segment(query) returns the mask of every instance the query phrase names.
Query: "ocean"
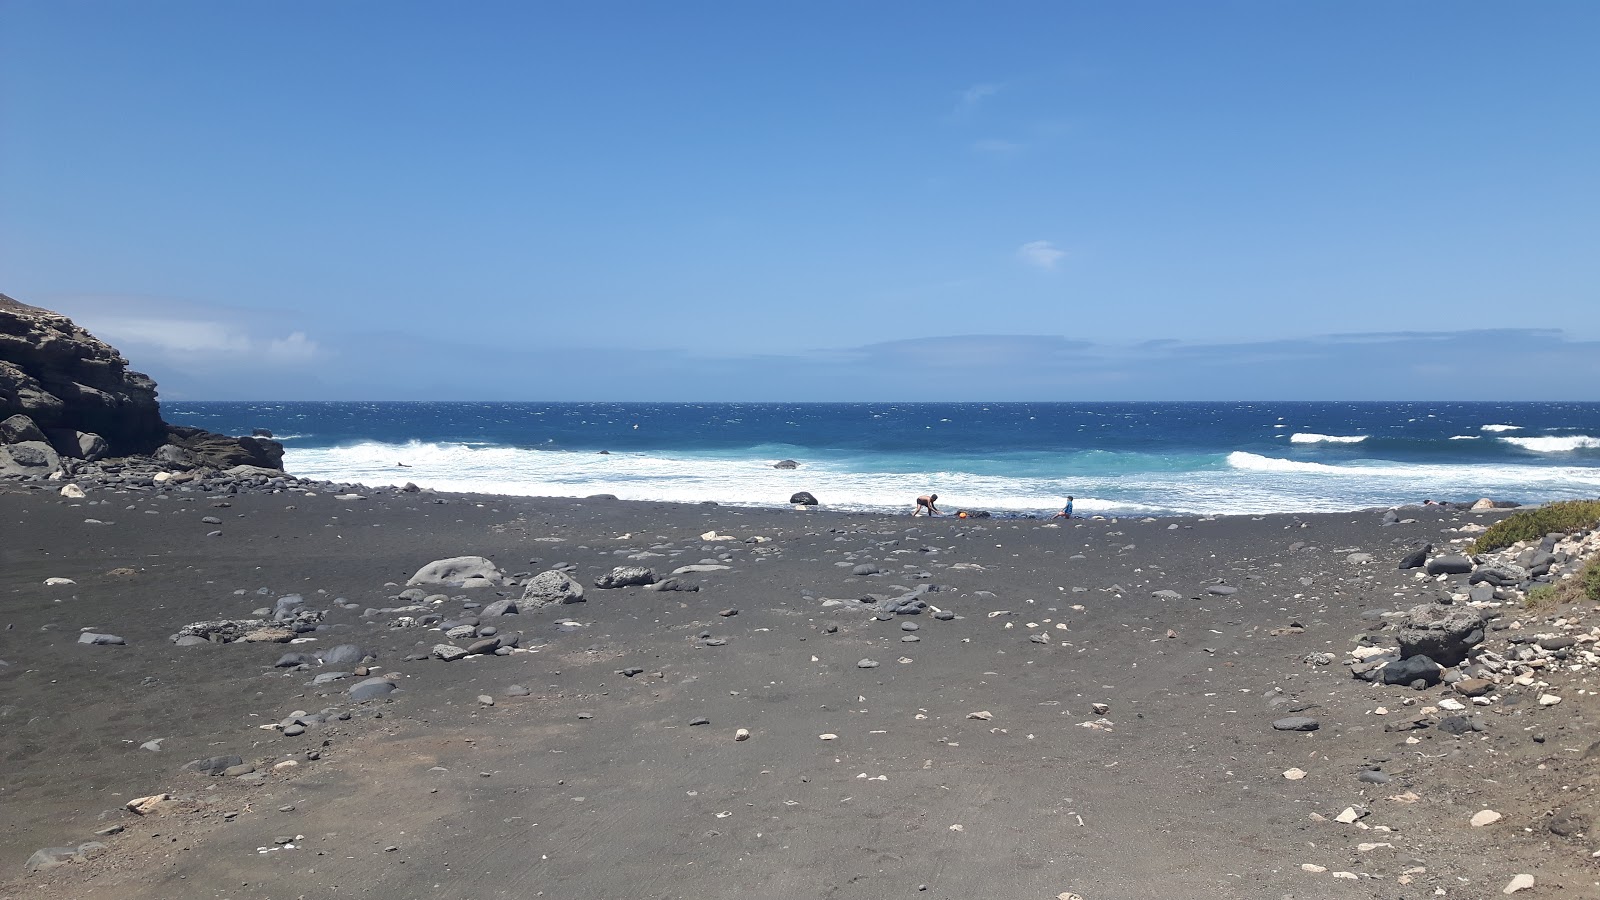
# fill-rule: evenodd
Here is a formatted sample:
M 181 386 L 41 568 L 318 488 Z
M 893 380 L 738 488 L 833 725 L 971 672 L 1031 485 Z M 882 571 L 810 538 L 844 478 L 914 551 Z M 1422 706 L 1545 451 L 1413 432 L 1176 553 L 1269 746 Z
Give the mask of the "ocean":
M 441 490 L 539 496 L 615 495 L 623 499 L 781 507 L 797 491 L 809 491 L 828 509 L 908 512 L 918 494 L 938 493 L 943 511 L 980 510 L 999 515 L 1050 514 L 1071 494 L 1080 515 L 1169 515 L 1336 511 L 1484 497 L 1528 503 L 1600 496 L 1600 403 L 1371 403 L 1317 402 L 1162 403 L 528 403 L 492 402 L 169 402 L 162 405 L 167 421 L 236 435 L 267 428 L 285 445 L 285 469 L 299 476 L 372 485 L 416 484 Z M 772 467 L 785 458 L 799 463 L 795 470 Z

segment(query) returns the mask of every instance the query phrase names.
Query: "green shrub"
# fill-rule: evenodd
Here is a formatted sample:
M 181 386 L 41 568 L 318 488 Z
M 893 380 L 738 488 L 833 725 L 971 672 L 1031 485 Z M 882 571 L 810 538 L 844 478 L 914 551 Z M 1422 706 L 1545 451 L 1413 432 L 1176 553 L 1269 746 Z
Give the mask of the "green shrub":
M 1591 601 L 1600 602 L 1600 554 L 1591 557 L 1578 577 L 1582 584 L 1585 597 Z
M 1600 523 L 1600 500 L 1575 500 L 1555 502 L 1531 509 L 1518 511 L 1491 526 L 1477 538 L 1469 551 L 1475 554 L 1498 550 L 1519 542 L 1541 539 L 1547 533 L 1558 532 L 1563 533 L 1591 529 Z

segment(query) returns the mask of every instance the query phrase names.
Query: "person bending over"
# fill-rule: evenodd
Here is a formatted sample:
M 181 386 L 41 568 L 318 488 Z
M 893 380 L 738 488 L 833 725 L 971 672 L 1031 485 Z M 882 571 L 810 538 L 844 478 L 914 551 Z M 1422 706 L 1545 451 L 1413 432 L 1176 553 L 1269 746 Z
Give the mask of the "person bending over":
M 930 495 L 919 496 L 916 501 L 912 515 L 917 516 L 923 515 L 934 516 L 940 515 L 935 504 L 938 498 L 938 494 L 928 494 Z

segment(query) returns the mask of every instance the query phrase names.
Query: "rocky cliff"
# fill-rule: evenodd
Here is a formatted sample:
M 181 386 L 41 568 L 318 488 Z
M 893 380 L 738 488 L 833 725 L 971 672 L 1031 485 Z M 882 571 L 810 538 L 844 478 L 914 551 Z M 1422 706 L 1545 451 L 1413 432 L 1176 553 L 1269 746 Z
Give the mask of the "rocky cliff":
M 58 313 L 24 304 L 0 293 L 0 474 L 41 475 L 72 469 L 77 461 L 93 462 L 103 458 L 152 456 L 176 468 L 225 467 L 244 464 L 279 469 L 283 455 L 280 443 L 254 438 L 234 438 L 166 424 L 161 418 L 155 382 L 132 369 L 117 350 Z

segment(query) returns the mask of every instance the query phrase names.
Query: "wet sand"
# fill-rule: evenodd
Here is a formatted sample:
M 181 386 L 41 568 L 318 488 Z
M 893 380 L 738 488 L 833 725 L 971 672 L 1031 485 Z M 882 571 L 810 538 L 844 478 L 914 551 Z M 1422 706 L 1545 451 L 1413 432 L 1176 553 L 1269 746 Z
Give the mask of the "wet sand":
M 486 898 L 1017 897 L 1149 898 L 1492 897 L 1520 872 L 1537 879 L 1520 897 L 1600 897 L 1588 832 L 1552 833 L 1553 810 L 1596 807 L 1592 671 L 1553 673 L 1524 699 L 1477 709 L 1487 729 L 1457 737 L 1434 728 L 1447 685 L 1422 691 L 1355 681 L 1342 660 L 1382 613 L 1429 601 L 1451 586 L 1394 568 L 1416 543 L 1466 541 L 1457 528 L 1504 515 L 1407 508 L 1407 523 L 1380 528 L 1381 511 L 1209 519 L 954 520 L 629 502 L 364 492 L 361 500 L 326 492 L 236 495 L 91 490 L 86 502 L 14 484 L 0 486 L 0 809 L 0 898 Z M 437 629 L 389 626 L 406 580 L 430 560 L 479 554 L 524 577 L 567 563 L 586 600 L 483 621 L 522 638 L 511 655 L 412 659 L 448 639 Z M 310 642 L 174 646 L 169 637 L 191 621 L 244 617 L 292 592 L 328 615 Z M 356 704 L 343 692 L 360 678 L 310 685 L 327 668 L 274 669 L 279 656 L 345 643 L 373 652 L 372 675 L 397 674 L 388 699 Z M 619 565 L 646 565 L 662 576 L 696 563 L 729 567 L 674 576 L 700 590 L 596 589 L 593 579 Z M 106 846 L 64 866 L 28 873 L 33 851 L 94 840 Z M 523 592 L 513 586 L 445 590 L 444 615 Z M 870 599 L 898 597 L 930 584 L 922 614 L 875 617 Z M 256 773 L 213 777 L 184 769 L 190 760 L 238 754 Z M 351 711 L 293 737 L 272 726 L 294 711 Z M 1595 615 L 1585 607 L 1537 617 L 1506 606 L 1501 618 L 1536 627 Z M 125 802 L 165 791 L 177 800 L 169 814 L 132 815 Z M 1291 715 L 1318 719 L 1314 732 L 1274 731 L 1273 721 Z M 121 647 L 77 644 L 82 629 L 124 637 Z M 1468 822 L 1484 808 L 1504 815 L 1490 827 Z M 1374 767 L 1391 779 L 1376 785 L 1357 776 Z M 1366 813 L 1354 824 L 1334 821 L 1348 807 Z

